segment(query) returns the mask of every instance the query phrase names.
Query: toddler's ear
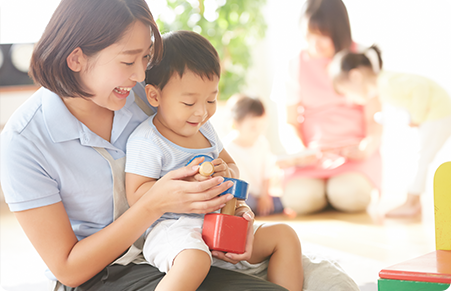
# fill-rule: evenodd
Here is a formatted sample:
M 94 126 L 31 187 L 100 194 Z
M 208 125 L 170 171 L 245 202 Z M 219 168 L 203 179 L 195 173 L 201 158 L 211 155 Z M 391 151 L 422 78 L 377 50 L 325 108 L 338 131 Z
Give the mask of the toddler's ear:
M 148 101 L 152 106 L 157 107 L 159 106 L 159 102 L 161 97 L 160 91 L 156 86 L 148 84 L 149 85 L 146 85 L 145 89 Z

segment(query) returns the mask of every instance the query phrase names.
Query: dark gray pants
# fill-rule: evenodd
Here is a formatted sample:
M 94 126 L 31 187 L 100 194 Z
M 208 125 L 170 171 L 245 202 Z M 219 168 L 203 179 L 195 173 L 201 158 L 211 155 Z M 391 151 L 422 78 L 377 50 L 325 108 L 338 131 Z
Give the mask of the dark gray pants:
M 146 264 L 137 265 L 133 264 L 126 265 L 128 266 L 116 265 L 108 266 L 91 279 L 80 286 L 75 288 L 65 286 L 65 291 L 143 291 L 154 290 L 159 282 L 165 274 L 160 272 L 156 268 Z M 287 290 L 277 285 L 256 277 L 242 274 L 237 272 L 211 267 L 210 271 L 204 281 L 198 289 L 200 291 L 206 291 L 210 290 L 217 291 L 226 291 L 275 290 Z

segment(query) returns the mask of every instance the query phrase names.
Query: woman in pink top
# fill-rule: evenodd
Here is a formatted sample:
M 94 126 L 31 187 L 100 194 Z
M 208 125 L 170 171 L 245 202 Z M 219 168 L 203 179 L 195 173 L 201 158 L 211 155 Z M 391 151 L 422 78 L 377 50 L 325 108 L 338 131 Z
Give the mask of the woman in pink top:
M 305 148 L 292 158 L 285 159 L 278 164 L 285 169 L 285 191 L 282 200 L 285 206 L 294 210 L 299 214 L 306 214 L 324 209 L 329 203 L 339 211 L 353 212 L 365 210 L 369 203 L 372 190 L 380 188 L 381 172 L 381 162 L 379 147 L 382 129 L 374 120 L 374 114 L 380 111 L 380 104 L 375 97 L 372 102 L 364 106 L 351 104 L 335 92 L 327 72 L 327 68 L 334 55 L 342 49 L 352 48 L 356 46 L 352 41 L 349 21 L 346 8 L 341 0 L 307 0 L 302 20 L 307 46 L 288 66 L 287 74 L 284 78 L 286 94 L 273 94 L 272 99 L 280 103 L 285 98 L 286 121 L 301 140 Z

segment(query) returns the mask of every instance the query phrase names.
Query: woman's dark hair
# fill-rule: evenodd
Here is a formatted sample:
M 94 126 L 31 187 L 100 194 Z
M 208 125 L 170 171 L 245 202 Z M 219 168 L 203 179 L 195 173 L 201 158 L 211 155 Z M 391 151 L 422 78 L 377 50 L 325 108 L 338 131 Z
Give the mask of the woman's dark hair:
M 162 36 L 164 46 L 163 51 L 163 55 L 160 63 L 153 66 L 146 71 L 146 84 L 156 85 L 161 91 L 176 71 L 181 78 L 186 70 L 189 70 L 202 78 L 206 77 L 211 81 L 216 75 L 219 79 L 221 70 L 219 57 L 216 50 L 206 38 L 195 32 L 189 31 L 176 31 L 167 33 Z
M 30 75 L 36 83 L 63 97 L 93 97 L 90 93 L 86 91 L 72 70 L 68 67 L 66 59 L 77 46 L 81 48 L 84 54 L 90 57 L 109 46 L 119 41 L 133 22 L 139 21 L 150 27 L 153 39 L 153 49 L 151 63 L 157 63 L 161 56 L 162 46 L 161 37 L 153 17 L 145 0 L 62 0 L 55 11 L 42 36 L 36 45 L 31 58 Z
M 260 99 L 251 97 L 243 94 L 237 94 L 232 96 L 234 104 L 231 107 L 231 111 L 232 119 L 236 122 L 240 122 L 244 120 L 247 116 L 258 117 L 265 115 L 265 109 L 264 105 Z
M 308 20 L 308 27 L 309 31 L 318 32 L 323 35 L 328 36 L 332 39 L 335 49 L 335 53 L 336 53 L 344 49 L 350 48 L 352 44 L 352 38 L 350 24 L 347 10 L 342 0 L 307 0 L 304 9 L 302 18 Z

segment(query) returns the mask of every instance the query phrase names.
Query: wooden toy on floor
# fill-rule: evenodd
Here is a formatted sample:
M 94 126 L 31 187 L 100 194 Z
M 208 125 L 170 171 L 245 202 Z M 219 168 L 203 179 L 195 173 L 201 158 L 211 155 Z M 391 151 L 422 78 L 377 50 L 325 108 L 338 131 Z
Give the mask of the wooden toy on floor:
M 379 291 L 397 291 L 442 290 L 448 290 L 451 283 L 451 162 L 446 162 L 439 167 L 436 172 L 434 178 L 434 200 L 436 247 L 436 251 L 430 253 L 395 265 L 387 268 L 380 271 L 379 275 L 378 288 Z

